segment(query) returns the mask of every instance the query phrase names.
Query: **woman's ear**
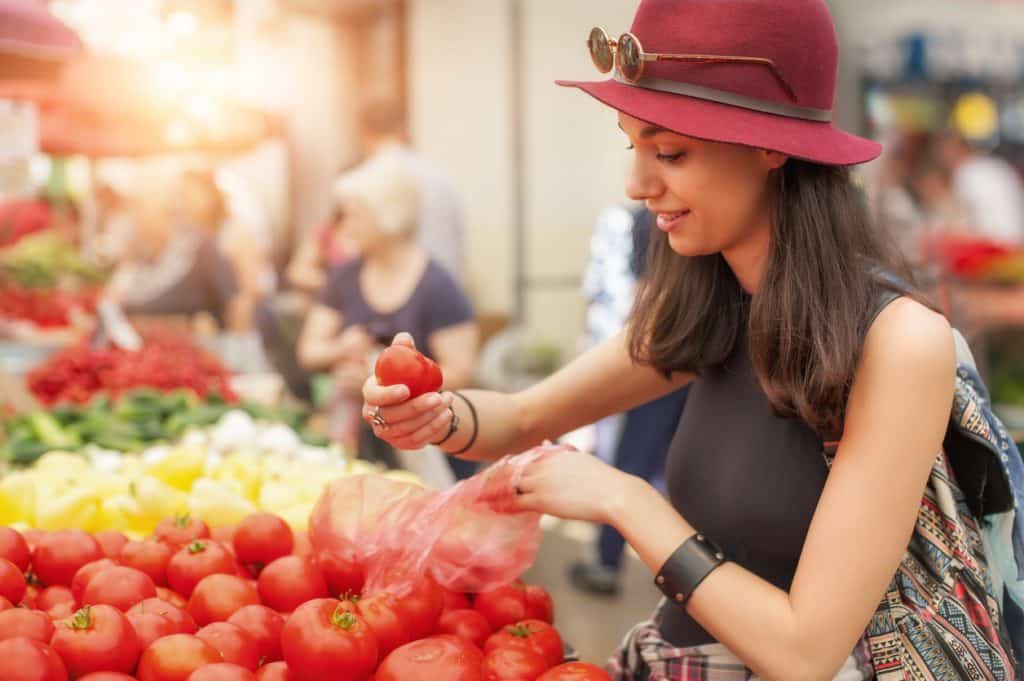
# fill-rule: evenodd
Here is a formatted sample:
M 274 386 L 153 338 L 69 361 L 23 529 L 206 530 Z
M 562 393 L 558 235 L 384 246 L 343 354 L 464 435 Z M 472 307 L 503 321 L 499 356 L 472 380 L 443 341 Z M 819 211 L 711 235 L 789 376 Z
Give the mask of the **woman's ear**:
M 767 170 L 776 170 L 785 165 L 789 158 L 789 156 L 780 152 L 763 149 L 757 149 L 762 163 Z

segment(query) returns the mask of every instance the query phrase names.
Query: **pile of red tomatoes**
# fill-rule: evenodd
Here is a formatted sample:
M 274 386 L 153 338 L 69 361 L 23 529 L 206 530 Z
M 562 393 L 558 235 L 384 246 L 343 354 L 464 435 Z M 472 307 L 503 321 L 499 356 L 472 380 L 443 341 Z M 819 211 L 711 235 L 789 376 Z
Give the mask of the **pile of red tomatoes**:
M 362 576 L 356 567 L 317 556 L 304 533 L 295 532 L 278 516 L 258 512 L 234 528 L 210 528 L 202 521 L 185 516 L 163 520 L 152 537 L 136 542 L 117 532 L 87 533 L 77 530 L 23 532 L 0 526 L 0 679 L 7 681 L 487 681 L 608 681 L 609 677 L 596 666 L 575 662 L 563 664 L 564 648 L 560 634 L 553 626 L 553 601 L 543 589 L 518 582 L 476 596 L 449 591 L 423 576 L 406 593 L 362 593 Z

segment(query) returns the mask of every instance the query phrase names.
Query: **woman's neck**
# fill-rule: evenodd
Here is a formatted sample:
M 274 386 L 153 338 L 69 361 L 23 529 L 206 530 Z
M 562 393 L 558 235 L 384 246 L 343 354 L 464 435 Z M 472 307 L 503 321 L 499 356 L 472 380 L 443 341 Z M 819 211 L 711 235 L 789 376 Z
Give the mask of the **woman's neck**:
M 395 270 L 407 267 L 409 263 L 419 257 L 418 249 L 411 242 L 403 240 L 380 245 L 364 255 L 364 261 L 367 266 L 373 269 L 388 270 Z
M 763 223 L 746 239 L 721 253 L 730 267 L 743 290 L 752 295 L 756 294 L 760 287 L 767 265 L 770 251 L 771 231 L 770 219 L 766 218 Z

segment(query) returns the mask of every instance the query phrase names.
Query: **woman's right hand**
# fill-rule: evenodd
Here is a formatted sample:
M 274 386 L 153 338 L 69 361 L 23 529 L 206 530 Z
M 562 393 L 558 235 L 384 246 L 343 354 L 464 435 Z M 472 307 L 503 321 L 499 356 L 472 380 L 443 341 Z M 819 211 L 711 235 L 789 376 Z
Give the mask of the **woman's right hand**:
M 451 406 L 453 397 L 451 393 L 427 393 L 410 400 L 408 388 L 404 385 L 380 386 L 372 373 L 363 385 L 364 403 L 361 416 L 372 425 L 375 435 L 400 450 L 411 451 L 421 449 L 430 444 L 442 440 L 448 433 L 452 416 Z M 412 337 L 406 333 L 400 333 L 394 338 L 393 345 L 404 345 L 416 349 Z

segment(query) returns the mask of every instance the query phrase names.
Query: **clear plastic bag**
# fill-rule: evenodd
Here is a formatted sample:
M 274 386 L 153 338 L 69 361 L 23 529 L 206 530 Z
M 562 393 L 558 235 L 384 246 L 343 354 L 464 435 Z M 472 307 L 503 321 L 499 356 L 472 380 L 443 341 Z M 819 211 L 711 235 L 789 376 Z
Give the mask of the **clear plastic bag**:
M 318 555 L 326 554 L 337 559 L 357 562 L 366 572 L 366 592 L 387 591 L 402 594 L 425 573 L 450 590 L 465 592 L 487 591 L 514 580 L 533 563 L 542 535 L 537 513 L 515 511 L 509 503 L 525 468 L 540 459 L 567 448 L 562 446 L 546 444 L 519 455 L 507 457 L 443 493 L 376 476 L 351 476 L 331 482 L 317 503 L 310 518 L 310 539 Z

